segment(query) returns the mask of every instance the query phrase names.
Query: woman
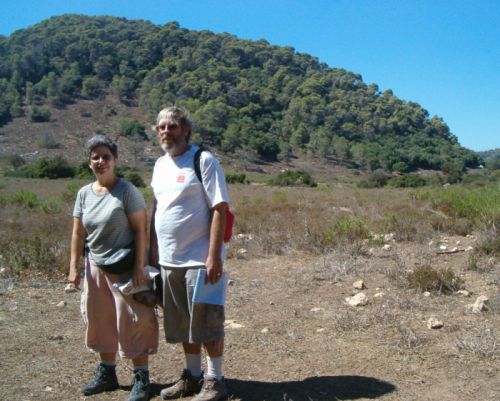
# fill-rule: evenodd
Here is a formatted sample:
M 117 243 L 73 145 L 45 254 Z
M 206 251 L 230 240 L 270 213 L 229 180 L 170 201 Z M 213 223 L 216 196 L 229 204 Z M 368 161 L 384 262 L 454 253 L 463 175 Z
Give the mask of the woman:
M 156 353 L 158 345 L 158 325 L 153 307 L 144 305 L 134 300 L 132 295 L 123 295 L 113 284 L 131 279 L 135 287 L 143 284 L 146 278 L 144 273 L 146 240 L 146 224 L 147 216 L 144 198 L 138 189 L 127 181 L 117 177 L 115 170 L 117 159 L 117 145 L 106 136 L 96 135 L 88 141 L 87 146 L 90 167 L 96 178 L 94 182 L 83 187 L 78 192 L 74 208 L 70 268 L 68 280 L 78 288 L 80 283 L 79 260 L 85 249 L 85 277 L 81 305 L 83 318 L 86 324 L 86 344 L 88 348 L 98 353 L 100 357 L 93 380 L 80 390 L 85 396 L 119 388 L 115 369 L 117 352 L 123 357 L 132 359 L 134 367 L 134 378 L 129 401 L 140 401 L 149 399 L 149 384 L 148 355 Z

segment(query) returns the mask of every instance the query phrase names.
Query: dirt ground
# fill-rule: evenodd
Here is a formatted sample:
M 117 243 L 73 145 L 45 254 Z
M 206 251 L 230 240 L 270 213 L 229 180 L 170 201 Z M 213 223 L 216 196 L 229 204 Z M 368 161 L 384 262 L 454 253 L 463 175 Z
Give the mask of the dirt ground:
M 393 243 L 390 250 L 379 247 L 361 253 L 346 249 L 320 256 L 292 255 L 259 259 L 229 259 L 226 265 L 230 278 L 227 311 L 226 349 L 224 370 L 231 400 L 306 401 L 361 400 L 459 400 L 500 401 L 500 297 L 499 292 L 500 268 L 495 260 L 483 260 L 477 270 L 467 268 L 467 251 L 450 254 L 437 254 L 438 244 L 407 244 Z M 15 280 L 2 276 L 0 292 L 0 400 L 127 400 L 131 376 L 130 364 L 120 360 L 117 370 L 122 389 L 90 397 L 80 396 L 78 389 L 91 377 L 96 358 L 83 344 L 83 325 L 79 315 L 79 293 L 64 293 L 65 283 L 34 276 Z M 432 294 L 428 296 L 402 285 L 404 273 L 425 259 L 434 267 L 451 267 L 463 278 L 465 289 L 471 292 L 470 296 Z M 152 399 L 158 399 L 161 388 L 173 382 L 183 369 L 183 356 L 178 346 L 166 345 L 162 334 L 158 354 L 152 357 L 150 367 L 153 390 Z M 475 314 L 467 311 L 466 304 L 472 304 L 480 294 L 490 298 L 490 310 Z M 347 306 L 345 298 L 361 291 L 368 296 L 370 303 L 362 307 Z M 473 244 L 474 239 L 453 237 L 446 240 L 462 249 Z M 445 324 L 441 329 L 428 329 L 427 322 L 433 316 Z M 367 288 L 362 290 L 353 289 L 353 282 L 362 278 Z

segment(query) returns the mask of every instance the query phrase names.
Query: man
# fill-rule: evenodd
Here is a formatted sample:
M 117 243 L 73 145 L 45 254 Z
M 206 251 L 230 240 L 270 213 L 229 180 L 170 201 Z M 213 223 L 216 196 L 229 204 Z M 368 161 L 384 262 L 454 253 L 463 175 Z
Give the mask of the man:
M 194 170 L 194 155 L 198 147 L 189 143 L 192 127 L 186 110 L 176 107 L 170 107 L 160 111 L 157 117 L 156 131 L 160 143 L 166 154 L 157 160 L 153 173 L 152 182 L 155 198 L 150 235 L 150 265 L 161 265 L 161 275 L 163 282 L 164 326 L 167 343 L 182 343 L 185 356 L 185 368 L 178 382 L 160 392 L 163 399 L 174 399 L 199 393 L 193 401 L 212 401 L 227 397 L 227 391 L 222 373 L 224 338 L 224 306 L 192 303 L 192 292 L 199 269 L 206 268 L 208 282 L 213 284 L 220 280 L 223 271 L 225 214 L 228 198 L 224 175 L 217 159 L 210 152 L 202 152 L 200 158 L 201 183 Z M 201 351 L 202 345 L 207 353 L 207 370 L 203 378 Z

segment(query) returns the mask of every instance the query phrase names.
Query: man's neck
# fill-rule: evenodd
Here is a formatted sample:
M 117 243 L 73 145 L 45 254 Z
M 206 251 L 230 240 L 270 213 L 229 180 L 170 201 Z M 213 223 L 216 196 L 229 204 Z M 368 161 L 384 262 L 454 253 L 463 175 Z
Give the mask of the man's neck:
M 167 149 L 167 153 L 171 156 L 169 157 L 176 157 L 181 155 L 185 153 L 190 147 L 190 145 L 186 143 L 187 144 L 185 144 L 171 148 L 172 149 Z

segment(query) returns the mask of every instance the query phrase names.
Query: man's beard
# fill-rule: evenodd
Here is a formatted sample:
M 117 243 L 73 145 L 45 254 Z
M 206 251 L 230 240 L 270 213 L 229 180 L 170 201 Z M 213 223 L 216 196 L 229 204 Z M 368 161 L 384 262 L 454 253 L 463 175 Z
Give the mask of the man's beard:
M 179 146 L 175 144 L 173 145 L 169 148 L 167 147 L 166 143 L 161 143 L 161 145 L 160 145 L 164 152 L 167 153 L 172 156 L 175 152 L 178 147 Z

